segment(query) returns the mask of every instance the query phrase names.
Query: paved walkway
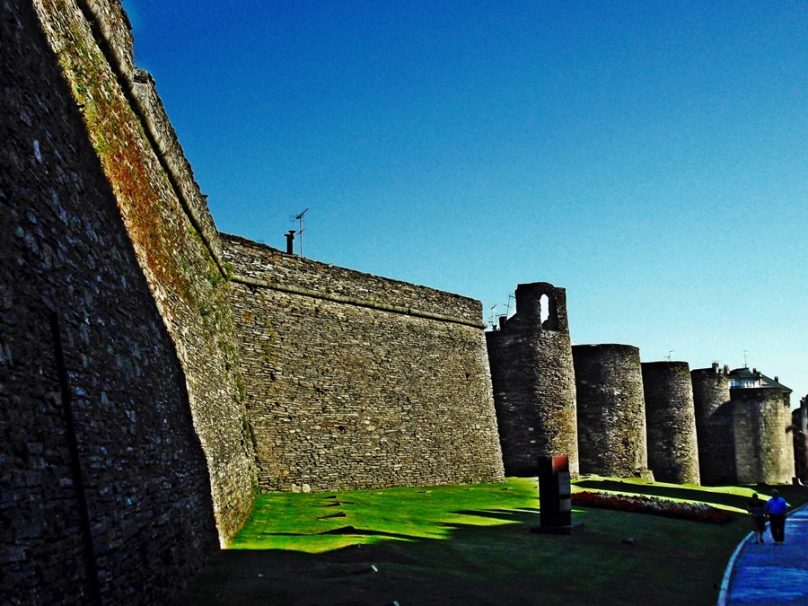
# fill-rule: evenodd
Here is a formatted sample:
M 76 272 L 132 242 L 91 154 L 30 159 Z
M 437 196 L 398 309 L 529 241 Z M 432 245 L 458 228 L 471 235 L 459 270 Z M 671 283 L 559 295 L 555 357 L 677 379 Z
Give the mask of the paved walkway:
M 804 506 L 787 517 L 784 545 L 774 545 L 768 527 L 765 536 L 766 543 L 762 545 L 753 542 L 751 533 L 739 546 L 728 565 L 718 602 L 719 606 L 774 605 L 808 605 L 808 507 Z

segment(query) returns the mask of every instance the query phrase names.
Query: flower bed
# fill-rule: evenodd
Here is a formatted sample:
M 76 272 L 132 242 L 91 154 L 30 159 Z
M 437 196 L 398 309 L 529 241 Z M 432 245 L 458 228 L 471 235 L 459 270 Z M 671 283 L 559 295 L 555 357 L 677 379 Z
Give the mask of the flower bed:
M 635 513 L 642 513 L 712 523 L 723 524 L 732 520 L 733 516 L 729 512 L 701 503 L 692 503 L 673 501 L 656 497 L 626 495 L 586 491 L 572 493 L 572 504 L 577 506 L 605 508 Z

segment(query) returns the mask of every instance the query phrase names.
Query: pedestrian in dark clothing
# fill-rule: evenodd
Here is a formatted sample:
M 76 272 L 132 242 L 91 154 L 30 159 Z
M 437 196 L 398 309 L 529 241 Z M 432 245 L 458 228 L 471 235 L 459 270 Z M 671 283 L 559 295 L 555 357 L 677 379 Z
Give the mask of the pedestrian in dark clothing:
M 758 496 L 755 492 L 748 505 L 748 509 L 753 525 L 753 531 L 755 535 L 755 543 L 760 544 L 764 543 L 763 535 L 765 528 L 766 515 L 764 502 Z
M 772 496 L 766 504 L 766 511 L 770 520 L 770 529 L 775 544 L 784 544 L 785 519 L 788 505 L 784 498 L 779 495 L 779 490 L 772 490 Z

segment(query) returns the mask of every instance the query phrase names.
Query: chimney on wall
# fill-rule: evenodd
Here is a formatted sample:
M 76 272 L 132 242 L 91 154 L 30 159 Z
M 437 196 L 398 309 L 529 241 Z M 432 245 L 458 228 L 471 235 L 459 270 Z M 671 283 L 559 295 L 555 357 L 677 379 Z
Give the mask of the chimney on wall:
M 295 230 L 290 230 L 285 234 L 286 240 L 286 254 L 294 254 L 293 251 L 295 235 Z

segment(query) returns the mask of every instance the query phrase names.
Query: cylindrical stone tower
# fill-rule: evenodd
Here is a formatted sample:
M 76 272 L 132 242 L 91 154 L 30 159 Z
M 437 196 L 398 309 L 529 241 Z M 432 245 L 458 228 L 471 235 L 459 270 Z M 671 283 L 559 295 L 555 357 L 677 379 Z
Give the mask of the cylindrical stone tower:
M 599 345 L 577 345 L 572 348 L 575 374 L 578 429 L 579 463 L 581 473 L 623 477 L 651 477 L 648 467 L 647 454 L 645 407 L 639 349 L 631 345 L 603 344 Z
M 568 455 L 570 473 L 578 475 L 575 386 L 570 337 L 568 327 L 565 290 L 548 283 L 519 284 L 516 291 L 516 314 L 502 322 L 499 329 L 486 334 L 498 425 L 506 475 L 537 475 L 538 456 Z
M 698 442 L 700 481 L 705 484 L 730 484 L 736 482 L 736 476 L 732 408 L 730 397 L 728 368 L 719 368 L 718 363 L 714 363 L 711 368 L 696 369 L 691 372 L 691 376 Z
M 654 362 L 642 364 L 643 387 L 645 395 L 648 450 L 648 463 L 657 481 L 676 483 L 699 483 L 698 451 L 692 386 L 688 364 L 684 362 Z
M 793 443 L 795 467 L 795 476 L 801 480 L 804 484 L 808 481 L 808 395 L 800 401 L 800 407 L 792 411 L 792 417 Z
M 794 473 L 794 453 L 792 436 L 790 432 L 792 419 L 789 402 L 789 392 L 773 388 L 740 388 L 729 390 L 733 407 L 734 444 L 736 459 L 737 482 L 742 484 L 763 483 L 773 484 L 780 483 L 790 483 Z

